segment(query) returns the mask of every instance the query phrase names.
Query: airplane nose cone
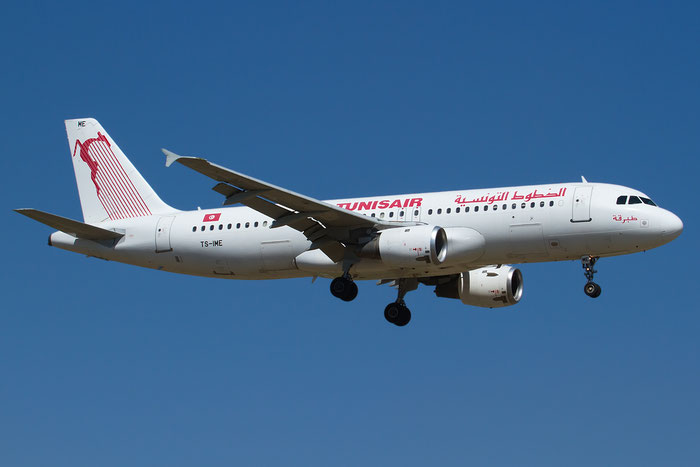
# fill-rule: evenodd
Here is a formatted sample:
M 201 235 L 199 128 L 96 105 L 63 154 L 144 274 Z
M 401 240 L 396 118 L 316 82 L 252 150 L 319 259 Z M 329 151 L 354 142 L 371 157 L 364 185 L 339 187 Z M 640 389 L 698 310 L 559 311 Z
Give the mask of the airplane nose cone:
M 676 238 L 682 233 L 683 229 L 683 223 L 680 218 L 671 212 L 667 212 L 664 220 L 663 225 L 662 234 L 665 240 L 670 241 Z

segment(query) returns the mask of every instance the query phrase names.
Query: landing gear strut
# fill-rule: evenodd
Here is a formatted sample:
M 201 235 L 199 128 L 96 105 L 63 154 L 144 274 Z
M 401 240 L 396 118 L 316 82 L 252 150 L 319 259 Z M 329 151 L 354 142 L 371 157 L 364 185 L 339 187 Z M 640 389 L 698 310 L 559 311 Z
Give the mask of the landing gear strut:
M 592 298 L 598 297 L 601 293 L 601 287 L 593 281 L 594 275 L 597 271 L 592 268 L 600 257 L 594 257 L 589 255 L 581 258 L 582 265 L 587 282 L 584 287 L 585 294 Z
M 409 323 L 411 317 L 411 313 L 404 301 L 404 296 L 410 291 L 415 290 L 418 286 L 418 280 L 413 278 L 411 279 L 400 279 L 396 281 L 398 286 L 398 295 L 396 301 L 387 305 L 384 311 L 384 316 L 387 321 L 397 326 L 404 326 Z
M 333 279 L 330 285 L 330 290 L 333 296 L 334 296 L 348 302 L 356 298 L 358 291 L 358 287 L 349 274 Z

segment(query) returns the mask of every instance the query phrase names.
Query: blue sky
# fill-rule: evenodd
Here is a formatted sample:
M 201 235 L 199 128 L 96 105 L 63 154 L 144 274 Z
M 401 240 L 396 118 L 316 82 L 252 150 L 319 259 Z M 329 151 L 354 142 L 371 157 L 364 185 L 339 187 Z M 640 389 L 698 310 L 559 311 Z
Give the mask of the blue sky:
M 2 104 L 3 297 L 0 333 L 0 464 L 13 466 L 230 465 L 653 465 L 696 466 L 700 461 L 700 321 L 697 302 L 697 182 L 700 114 L 699 7 L 693 2 L 495 3 L 469 6 L 466 2 L 236 3 L 119 2 L 118 6 L 78 3 L 25 2 L 4 6 L 0 26 Z M 646 253 L 600 260 L 596 278 L 604 292 L 595 302 L 583 294 L 584 279 L 579 262 L 524 265 L 525 297 L 517 306 L 500 310 L 473 309 L 452 300 L 438 299 L 424 286 L 407 296 L 414 320 L 403 330 L 385 323 L 381 312 L 395 291 L 365 281 L 355 302 L 343 303 L 330 296 L 327 281 L 238 282 L 179 276 L 86 258 L 45 246 L 50 229 L 11 212 L 14 207 L 34 207 L 77 219 L 82 218 L 63 124 L 64 118 L 97 117 L 165 201 L 183 210 L 220 205 L 210 180 L 178 166 L 166 170 L 160 147 L 201 157 L 320 199 L 579 180 L 579 176 L 636 187 L 684 219 L 685 231 L 675 242 Z

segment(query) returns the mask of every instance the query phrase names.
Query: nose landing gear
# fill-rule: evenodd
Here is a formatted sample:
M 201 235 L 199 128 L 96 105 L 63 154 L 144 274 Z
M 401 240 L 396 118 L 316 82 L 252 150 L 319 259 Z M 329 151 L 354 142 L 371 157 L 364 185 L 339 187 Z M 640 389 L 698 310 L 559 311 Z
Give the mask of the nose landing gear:
M 601 288 L 597 283 L 591 282 L 587 282 L 584 287 L 584 292 L 590 297 L 594 298 L 598 297 L 601 293 Z
M 584 287 L 585 294 L 592 298 L 596 298 L 601 294 L 602 290 L 600 286 L 597 283 L 593 282 L 594 275 L 597 271 L 592 268 L 600 257 L 594 257 L 589 255 L 581 258 L 582 266 L 584 269 L 584 274 L 587 280 L 587 282 Z

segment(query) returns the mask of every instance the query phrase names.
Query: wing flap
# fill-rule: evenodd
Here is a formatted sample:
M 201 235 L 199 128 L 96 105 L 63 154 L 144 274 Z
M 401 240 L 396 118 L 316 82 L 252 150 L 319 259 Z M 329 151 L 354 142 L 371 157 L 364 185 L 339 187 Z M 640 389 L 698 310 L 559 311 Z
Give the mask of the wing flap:
M 15 211 L 21 214 L 39 222 L 78 238 L 90 240 L 109 240 L 121 238 L 125 234 L 109 230 L 104 229 L 67 218 L 34 209 L 26 208 L 21 209 L 15 209 Z

